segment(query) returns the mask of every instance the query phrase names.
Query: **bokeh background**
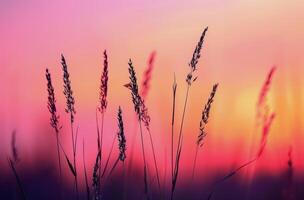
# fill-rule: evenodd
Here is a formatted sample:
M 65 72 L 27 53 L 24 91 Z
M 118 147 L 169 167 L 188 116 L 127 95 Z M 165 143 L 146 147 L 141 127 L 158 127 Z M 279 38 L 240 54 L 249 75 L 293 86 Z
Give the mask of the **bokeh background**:
M 208 188 L 215 180 L 251 158 L 250 152 L 254 152 L 262 134 L 255 129 L 256 104 L 259 92 L 269 70 L 273 65 L 277 67 L 268 98 L 269 106 L 277 114 L 267 141 L 267 146 L 261 159 L 248 169 L 243 170 L 235 180 L 221 189 L 234 196 L 245 185 L 248 192 L 253 188 L 255 176 L 260 186 L 267 185 L 261 193 L 265 195 L 287 170 L 288 150 L 292 147 L 292 153 L 295 182 L 303 182 L 303 133 L 303 88 L 304 60 L 302 55 L 304 51 L 303 1 L 297 0 L 292 1 L 276 0 L 219 0 L 141 1 L 137 0 L 119 1 L 33 1 L 1 0 L 0 5 L 0 64 L 1 68 L 0 83 L 1 98 L 0 111 L 0 129 L 1 133 L 0 152 L 1 173 L 6 177 L 3 181 L 2 193 L 11 193 L 14 189 L 8 189 L 14 182 L 6 158 L 10 153 L 10 143 L 12 130 L 17 130 L 17 144 L 21 161 L 19 165 L 21 173 L 32 187 L 27 188 L 36 188 L 40 177 L 56 174 L 56 150 L 54 133 L 49 124 L 45 72 L 45 67 L 49 68 L 52 74 L 62 126 L 61 138 L 66 149 L 71 147 L 68 117 L 64 112 L 65 104 L 60 58 L 62 52 L 65 56 L 69 67 L 76 104 L 76 123 L 79 128 L 79 166 L 82 162 L 82 140 L 86 146 L 87 167 L 91 176 L 96 152 L 96 134 L 95 111 L 98 104 L 99 81 L 103 62 L 103 50 L 107 50 L 109 58 L 109 103 L 105 118 L 105 155 L 117 130 L 116 115 L 118 106 L 122 105 L 126 128 L 127 141 L 131 141 L 138 129 L 129 92 L 123 85 L 128 82 L 127 59 L 132 58 L 140 83 L 151 52 L 156 51 L 155 63 L 151 83 L 151 87 L 146 101 L 151 117 L 151 127 L 162 177 L 169 174 L 169 147 L 172 93 L 172 84 L 175 72 L 178 85 L 177 96 L 177 119 L 176 134 L 179 126 L 185 93 L 185 79 L 192 53 L 203 29 L 209 26 L 199 66 L 197 82 L 191 87 L 185 122 L 184 137 L 185 144 L 181 158 L 181 172 L 178 190 L 186 190 L 191 173 L 201 112 L 214 82 L 220 84 L 212 109 L 204 147 L 199 152 L 196 181 L 198 189 L 204 185 Z M 138 136 L 134 148 L 134 167 L 141 171 L 142 160 Z M 70 183 L 72 179 L 66 166 L 65 182 Z M 46 172 L 39 172 L 42 165 L 47 168 Z M 126 157 L 130 156 L 131 143 Z M 251 196 L 247 191 L 245 197 Z

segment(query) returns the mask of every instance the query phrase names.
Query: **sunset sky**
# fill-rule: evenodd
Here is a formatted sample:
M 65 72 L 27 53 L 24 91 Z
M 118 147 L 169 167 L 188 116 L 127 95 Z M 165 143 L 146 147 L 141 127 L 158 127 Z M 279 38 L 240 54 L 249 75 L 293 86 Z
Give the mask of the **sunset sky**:
M 62 128 L 61 137 L 66 148 L 71 146 L 69 119 L 64 111 L 65 105 L 60 57 L 61 53 L 66 57 L 76 101 L 76 126 L 79 126 L 79 153 L 84 139 L 87 148 L 88 166 L 92 165 L 96 155 L 96 134 L 95 111 L 98 102 L 99 82 L 102 69 L 104 48 L 108 51 L 109 63 L 109 102 L 105 120 L 105 146 L 109 147 L 112 139 L 117 130 L 116 114 L 118 106 L 122 106 L 126 127 L 127 142 L 131 140 L 133 133 L 139 134 L 129 90 L 122 86 L 128 82 L 128 59 L 132 58 L 140 84 L 151 52 L 156 51 L 155 66 L 152 77 L 151 86 L 146 102 L 151 118 L 151 129 L 158 153 L 159 162 L 164 166 L 165 150 L 169 153 L 169 144 L 172 101 L 172 84 L 175 74 L 178 85 L 177 94 L 177 119 L 175 132 L 178 133 L 185 94 L 185 79 L 189 69 L 188 65 L 195 47 L 204 28 L 209 26 L 197 72 L 198 80 L 191 87 L 184 128 L 185 144 L 182 155 L 183 171 L 191 170 L 199 124 L 202 110 L 214 83 L 220 84 L 216 95 L 207 129 L 208 134 L 203 147 L 199 153 L 199 165 L 202 169 L 227 171 L 250 159 L 249 152 L 256 151 L 261 135 L 255 128 L 256 104 L 261 87 L 272 65 L 277 67 L 268 98 L 270 107 L 276 114 L 263 157 L 255 165 L 256 171 L 274 174 L 286 169 L 288 148 L 292 145 L 294 163 L 297 173 L 303 173 L 304 161 L 300 159 L 304 152 L 303 102 L 304 46 L 304 2 L 299 0 L 290 1 L 280 0 L 194 0 L 146 1 L 135 0 L 121 1 L 32 1 L 2 0 L 0 4 L 0 65 L 1 69 L 0 82 L 1 99 L 0 110 L 0 129 L 1 133 L 0 158 L 10 153 L 10 140 L 12 131 L 17 130 L 17 143 L 22 161 L 26 167 L 31 167 L 46 154 L 56 159 L 55 140 L 54 133 L 49 124 L 49 114 L 47 108 L 47 96 L 45 74 L 45 68 L 49 68 L 53 79 Z M 139 139 L 135 145 L 137 162 L 141 162 Z

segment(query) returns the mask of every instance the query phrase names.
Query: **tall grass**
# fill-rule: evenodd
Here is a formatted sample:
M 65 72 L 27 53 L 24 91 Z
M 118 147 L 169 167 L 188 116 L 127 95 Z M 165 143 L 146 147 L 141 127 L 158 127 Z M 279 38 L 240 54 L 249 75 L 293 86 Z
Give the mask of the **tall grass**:
M 106 50 L 105 50 L 103 54 L 104 56 L 103 69 L 100 80 L 99 95 L 99 101 L 100 103 L 99 108 L 98 108 L 102 116 L 101 121 L 101 130 L 100 137 L 98 134 L 99 140 L 99 147 L 101 151 L 102 154 L 102 147 L 103 133 L 104 127 L 104 115 L 107 107 L 108 101 L 107 102 L 108 84 L 108 56 Z
M 105 182 L 113 173 L 121 161 L 123 165 L 123 173 L 125 170 L 124 165 L 126 157 L 126 141 L 123 117 L 120 105 L 117 114 L 118 130 L 115 135 L 104 167 L 102 165 L 103 157 L 103 151 L 104 117 L 108 103 L 107 97 L 108 91 L 108 59 L 107 52 L 104 50 L 103 57 L 104 55 L 103 69 L 100 80 L 99 95 L 99 104 L 96 110 L 97 144 L 97 153 L 93 167 L 92 177 L 88 177 L 85 155 L 85 144 L 83 140 L 83 164 L 86 198 L 97 200 L 103 199 L 103 189 L 101 192 L 101 180 Z M 144 74 L 141 90 L 139 92 L 135 70 L 131 58 L 128 63 L 128 69 L 130 81 L 126 86 L 130 89 L 136 117 L 136 123 L 138 123 L 140 131 L 142 156 L 143 162 L 143 171 L 144 193 L 147 200 L 152 198 L 152 184 L 153 177 L 148 176 L 148 168 L 147 151 L 144 139 L 144 131 L 148 132 L 153 155 L 153 159 L 156 172 L 157 183 L 161 193 L 161 186 L 159 176 L 159 172 L 153 140 L 150 127 L 150 117 L 145 103 L 145 99 L 150 86 L 151 76 L 153 68 L 155 56 L 155 51 L 150 56 L 147 69 Z M 68 114 L 70 119 L 73 159 L 71 161 L 64 149 L 60 140 L 59 133 L 61 128 L 59 124 L 59 117 L 56 106 L 55 94 L 50 72 L 46 68 L 45 75 L 47 80 L 48 102 L 48 109 L 51 116 L 50 123 L 56 134 L 58 162 L 60 177 L 62 177 L 60 150 L 62 151 L 70 171 L 74 177 L 74 181 L 77 199 L 79 198 L 77 162 L 77 142 L 78 128 L 74 133 L 75 107 L 75 102 L 71 85 L 70 76 L 65 58 L 62 54 L 61 61 L 63 76 L 64 93 L 66 100 L 66 106 L 65 110 Z M 171 175 L 170 200 L 174 199 L 177 182 L 180 175 L 181 155 L 183 151 L 184 125 L 191 86 L 197 79 L 195 73 L 198 69 L 198 64 L 203 46 L 205 37 L 208 27 L 203 30 L 203 31 L 193 53 L 189 66 L 190 70 L 186 77 L 186 91 L 182 109 L 181 118 L 177 140 L 175 140 L 175 126 L 177 83 L 175 75 L 172 87 L 172 104 L 171 137 Z M 257 107 L 257 115 L 261 123 L 261 137 L 258 149 L 254 157 L 228 173 L 214 184 L 208 199 L 211 199 L 218 185 L 234 176 L 242 169 L 257 161 L 263 154 L 265 150 L 271 127 L 275 117 L 275 112 L 269 112 L 269 107 L 266 101 L 276 67 L 272 67 L 262 87 L 258 98 Z M 214 84 L 208 99 L 204 107 L 199 125 L 199 133 L 197 138 L 195 155 L 193 163 L 192 178 L 194 178 L 199 148 L 203 145 L 207 133 L 206 128 L 214 99 L 218 88 L 218 84 Z M 15 132 L 13 133 L 11 145 L 12 149 L 12 157 L 8 158 L 8 162 L 15 176 L 21 197 L 25 199 L 24 191 L 16 168 L 16 164 L 19 160 L 16 144 Z M 108 173 L 107 169 L 110 165 L 111 157 L 117 136 L 118 142 L 118 149 L 119 153 Z M 290 152 L 289 157 L 289 167 L 292 171 L 292 159 Z M 101 114 L 101 126 L 99 129 L 99 114 Z M 92 178 L 92 182 L 89 186 L 88 178 Z
M 173 186 L 174 177 L 173 179 L 174 173 L 174 141 L 174 129 L 175 117 L 175 113 L 176 95 L 177 85 L 176 80 L 175 73 L 174 75 L 174 79 L 172 87 L 173 96 L 172 97 L 172 111 L 171 128 L 171 182 Z M 171 194 L 171 198 L 173 198 L 172 196 L 172 192 Z
M 202 112 L 202 115 L 199 128 L 199 133 L 196 144 L 196 148 L 194 161 L 192 173 L 192 180 L 194 177 L 195 172 L 197 157 L 199 147 L 202 147 L 203 145 L 203 141 L 207 134 L 205 130 L 206 125 L 207 125 L 210 113 L 211 106 L 214 100 L 215 95 L 218 87 L 218 84 L 214 84 L 211 92 L 207 102 Z
M 196 81 L 197 77 L 193 77 L 195 71 L 197 71 L 197 66 L 199 59 L 201 56 L 201 50 L 203 46 L 205 36 L 208 29 L 208 27 L 206 27 L 201 35 L 201 36 L 197 45 L 193 53 L 192 58 L 189 64 L 190 70 L 190 71 L 187 75 L 186 80 L 187 86 L 182 116 L 180 128 L 179 132 L 177 148 L 175 157 L 175 165 L 172 180 L 171 199 L 173 199 L 173 195 L 176 187 L 176 183 L 178 178 L 179 172 L 180 158 L 182 150 L 183 145 L 182 140 L 183 142 L 183 129 L 185 116 L 186 112 L 186 108 L 188 100 L 190 85 L 191 87 L 192 83 Z
M 208 200 L 212 198 L 214 193 L 217 186 L 228 179 L 229 179 L 235 175 L 241 170 L 257 161 L 262 155 L 266 146 L 267 142 L 268 135 L 269 135 L 272 124 L 275 117 L 275 113 L 273 112 L 269 114 L 269 107 L 267 104 L 267 96 L 269 92 L 273 75 L 275 71 L 275 67 L 272 67 L 267 75 L 266 79 L 261 88 L 258 100 L 257 107 L 257 117 L 260 118 L 262 117 L 261 138 L 258 150 L 257 151 L 255 156 L 250 160 L 246 162 L 230 172 L 222 178 L 220 180 L 216 181 L 211 192 L 210 192 L 208 196 Z
M 156 172 L 157 179 L 158 185 L 159 190 L 161 190 L 161 186 L 160 181 L 159 172 L 156 158 L 154 145 L 152 136 L 149 126 L 147 129 L 149 136 L 150 143 L 152 148 L 153 159 Z
M 16 131 L 15 129 L 12 133 L 11 140 L 11 148 L 12 156 L 12 160 L 14 163 L 18 163 L 20 160 L 19 155 L 16 144 Z
M 103 157 L 102 155 L 103 151 L 102 148 L 103 144 L 104 124 L 104 116 L 107 108 L 108 102 L 107 98 L 108 90 L 108 57 L 107 52 L 108 51 L 104 50 L 103 55 L 103 70 L 101 74 L 99 92 L 99 102 L 100 104 L 98 108 L 101 114 L 101 129 L 99 133 L 99 128 L 97 132 L 98 134 L 98 152 L 99 150 L 101 154 L 101 158 Z M 100 159 L 99 176 L 100 176 L 99 179 L 98 187 L 100 191 L 101 183 L 100 184 L 102 174 L 101 172 L 102 164 Z M 96 120 L 97 126 L 98 128 L 98 124 L 97 117 L 96 115 Z M 107 163 L 106 164 L 104 171 L 105 172 L 106 171 Z M 111 155 L 111 151 L 108 157 L 109 159 Z
M 144 110 L 146 110 L 144 102 L 150 87 L 150 83 L 152 76 L 152 71 L 154 67 L 154 64 L 156 53 L 154 50 L 149 56 L 148 65 L 144 73 L 143 81 L 142 82 L 140 96 L 142 100 L 143 104 L 142 106 Z M 156 158 L 154 145 L 152 136 L 151 131 L 149 127 L 150 118 L 148 118 L 144 123 L 149 135 L 149 138 L 152 149 L 154 165 L 155 166 L 157 179 L 159 190 L 161 189 L 159 173 L 157 162 Z M 148 114 L 145 115 L 148 116 Z
M 85 153 L 85 144 L 83 139 L 83 164 L 84 174 L 85 184 L 86 194 L 87 200 L 90 200 L 90 190 L 88 182 L 87 171 L 86 165 L 85 162 L 86 164 Z
M 141 86 L 140 96 L 144 99 L 146 99 L 148 93 L 150 88 L 150 84 L 152 77 L 152 72 L 154 68 L 154 64 L 156 55 L 156 51 L 153 51 L 150 55 L 148 61 L 147 66 L 144 72 L 143 77 L 142 83 Z
M 76 159 L 77 143 L 77 138 L 78 130 L 77 128 L 76 135 L 74 135 L 74 118 L 76 113 L 75 108 L 74 106 L 75 102 L 71 85 L 70 76 L 68 70 L 68 69 L 65 58 L 62 54 L 61 56 L 61 62 L 63 73 L 64 90 L 63 92 L 66 98 L 66 108 L 65 110 L 70 116 L 71 133 L 72 139 L 73 162 L 73 166 L 74 174 L 73 172 L 75 183 L 76 193 L 76 197 L 78 200 L 79 196 L 78 186 L 77 173 Z
M 103 179 L 107 171 L 110 161 L 113 150 L 116 137 L 116 135 L 114 135 L 110 149 L 110 151 L 106 160 L 106 162 L 103 170 L 102 171 L 101 175 L 101 179 Z
M 10 166 L 10 167 L 12 170 L 16 180 L 17 184 L 19 190 L 20 198 L 24 200 L 26 199 L 25 193 L 22 185 L 21 180 L 19 176 L 15 165 L 16 163 L 10 158 L 8 158 L 8 162 Z
M 58 163 L 60 178 L 60 189 L 61 191 L 62 177 L 62 173 L 61 160 L 59 144 L 59 131 L 61 127 L 59 125 L 59 116 L 57 113 L 56 102 L 54 88 L 52 82 L 51 74 L 50 73 L 48 69 L 46 69 L 46 74 L 47 84 L 48 98 L 48 102 L 47 106 L 49 111 L 51 115 L 50 120 L 50 124 L 53 128 L 55 131 L 56 137 L 57 153 L 58 159 Z
M 99 173 L 100 173 L 101 161 L 101 153 L 100 149 L 97 153 L 93 170 L 92 181 L 92 191 L 93 199 L 96 200 L 97 200 L 101 199 L 100 186 L 100 177 L 101 177 Z
M 140 89 L 139 93 L 141 97 L 144 101 L 146 101 L 148 94 L 150 90 L 150 87 L 152 79 L 152 74 L 154 67 L 155 59 L 156 55 L 156 51 L 152 51 L 149 56 L 147 60 L 147 65 L 143 73 L 143 76 L 141 84 L 139 88 Z M 130 157 L 128 163 L 128 175 L 131 171 L 133 162 L 134 149 L 135 143 L 137 136 L 137 130 L 134 130 L 132 135 L 131 142 L 129 142 L 130 146 L 130 151 L 129 149 L 130 155 Z M 136 119 L 135 123 L 134 126 L 136 126 L 137 121 Z
M 11 152 L 12 156 L 7 158 L 9 165 L 15 177 L 17 185 L 17 187 L 19 190 L 18 195 L 19 193 L 19 198 L 25 200 L 26 198 L 26 197 L 22 182 L 17 170 L 16 166 L 20 160 L 19 157 L 17 148 L 16 143 L 16 132 L 15 129 L 12 133 L 11 140 Z
M 117 131 L 118 145 L 119 153 L 118 157 L 112 167 L 109 173 L 109 177 L 112 174 L 117 165 L 119 161 L 123 162 L 123 166 L 124 166 L 124 162 L 126 158 L 126 139 L 124 131 L 124 127 L 122 115 L 122 111 L 120 106 L 119 106 L 117 115 L 118 125 L 118 133 Z
M 267 137 L 270 131 L 270 127 L 271 127 L 275 114 L 271 115 L 267 122 L 263 126 L 262 133 L 262 137 L 261 142 L 259 146 L 259 150 L 257 152 L 256 156 L 252 159 L 246 162 L 230 172 L 222 178 L 215 182 L 215 183 L 212 190 L 209 194 L 208 196 L 208 200 L 212 199 L 212 197 L 214 193 L 217 186 L 223 182 L 231 178 L 244 168 L 252 164 L 258 160 L 262 155 L 264 151 L 266 145 Z
M 149 195 L 148 179 L 147 168 L 147 164 L 145 152 L 142 125 L 142 121 L 147 127 L 150 120 L 150 118 L 147 112 L 147 108 L 145 106 L 143 101 L 140 96 L 138 92 L 138 88 L 136 75 L 131 58 L 128 63 L 129 67 L 128 69 L 129 73 L 130 83 L 126 85 L 131 91 L 132 100 L 134 107 L 135 113 L 137 114 L 138 122 L 140 127 L 141 145 L 143 158 L 144 170 L 144 189 L 146 197 L 148 200 L 150 198 Z

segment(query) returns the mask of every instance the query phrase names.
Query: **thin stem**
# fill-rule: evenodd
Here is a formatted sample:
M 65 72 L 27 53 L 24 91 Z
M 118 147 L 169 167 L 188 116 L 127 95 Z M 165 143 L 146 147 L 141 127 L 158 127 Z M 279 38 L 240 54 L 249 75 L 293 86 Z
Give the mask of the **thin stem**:
M 192 181 L 194 178 L 195 171 L 196 165 L 197 157 L 199 146 L 200 145 L 196 145 L 196 149 L 194 161 L 192 173 Z
M 84 139 L 83 142 L 83 164 L 84 170 L 85 182 L 86 188 L 87 200 L 91 199 L 90 198 L 90 191 L 88 183 L 87 172 L 87 171 L 85 163 L 85 148 Z
M 103 141 L 103 137 L 104 121 L 104 111 L 102 111 L 102 116 L 101 127 L 101 131 L 99 139 L 99 145 L 100 149 L 99 150 L 101 154 L 100 155 L 102 159 L 103 155 L 102 157 L 103 150 L 102 152 Z M 101 177 L 101 168 L 102 162 L 100 159 L 99 175 L 99 187 L 98 185 L 99 192 L 100 194 L 100 189 L 101 183 L 100 183 L 102 175 Z M 97 118 L 96 119 L 97 121 Z M 99 132 L 98 133 L 99 135 Z
M 61 158 L 59 148 L 59 140 L 58 131 L 56 134 L 57 151 L 58 159 L 59 170 L 61 181 L 62 179 L 62 175 L 61 162 Z
M 175 175 L 175 169 L 174 172 L 172 181 L 171 198 L 172 200 L 173 198 L 175 188 L 176 180 L 177 182 L 178 172 L 180 158 L 179 160 L 178 155 L 179 157 L 181 152 L 182 146 L 182 133 L 184 121 L 185 114 L 187 102 L 188 101 L 188 97 L 190 85 L 188 84 L 187 86 L 186 97 L 185 99 L 183 111 L 181 124 L 179 134 L 177 149 L 175 165 L 176 173 Z
M 212 190 L 211 191 L 208 196 L 208 200 L 211 200 L 214 193 L 217 185 L 218 185 L 230 178 L 236 174 L 242 169 L 247 166 L 253 163 L 258 160 L 259 157 L 255 157 L 255 158 L 243 164 L 239 167 L 234 170 L 219 180 L 215 182 L 215 183 Z
M 163 140 L 165 145 L 164 146 L 164 171 L 163 182 L 163 186 L 164 188 L 162 193 L 161 194 L 161 199 L 166 199 L 167 193 L 166 187 L 167 185 L 167 177 L 168 169 L 168 164 L 170 165 L 170 160 L 169 163 L 168 162 L 168 151 L 167 146 L 169 146 L 165 144 L 170 141 L 170 134 L 168 138 L 166 134 L 164 134 L 164 136 Z M 172 154 L 171 165 L 173 169 L 173 156 Z M 173 155 L 173 148 L 172 146 L 171 152 Z M 174 89 L 174 85 L 173 87 L 173 91 L 177 91 Z M 173 145 L 173 142 L 170 144 Z M 174 120 L 173 118 L 172 120 Z M 169 169 L 170 167 L 169 165 Z M 169 170 L 170 172 L 170 168 Z M 169 156 L 170 158 L 170 155 Z
M 118 158 L 120 157 L 118 157 L 113 165 L 113 166 L 110 171 L 108 177 L 109 178 L 113 172 L 117 165 L 120 159 Z
M 74 139 L 73 123 L 72 118 L 71 119 L 70 123 L 71 125 L 72 141 L 73 157 L 73 162 L 75 173 L 74 179 L 75 183 L 76 191 L 76 196 L 77 200 L 79 198 L 78 185 L 77 176 L 76 161 L 76 143 Z
M 103 136 L 104 122 L 104 112 L 102 112 L 102 117 L 101 126 L 100 141 L 100 146 L 101 144 L 100 149 L 102 153 L 103 140 Z
M 102 173 L 101 178 L 103 178 L 107 169 L 110 159 L 111 155 L 112 154 L 115 141 L 116 135 L 115 135 L 112 142 L 110 151 L 106 162 L 105 167 Z
M 101 145 L 100 132 L 99 128 L 98 115 L 98 108 L 97 106 L 95 113 L 96 126 L 97 134 L 97 152 L 100 152 L 100 158 L 101 156 Z M 101 161 L 100 159 L 100 164 L 98 172 L 99 176 L 98 182 L 98 186 L 97 186 L 99 191 L 97 192 L 100 193 L 100 181 L 101 165 Z
M 174 152 L 173 154 L 174 150 L 174 122 L 172 122 L 171 133 L 171 177 L 173 180 L 173 166 L 174 160 L 173 156 L 174 158 Z M 175 109 L 173 105 L 173 107 L 173 118 L 174 116 L 174 111 Z
M 223 178 L 217 181 L 216 184 L 220 183 L 226 180 L 234 175 L 243 168 L 251 164 L 257 160 L 259 158 L 257 157 L 249 161 L 237 168 L 233 171 L 228 174 Z
M 174 130 L 175 114 L 175 110 L 176 94 L 176 88 L 177 88 L 175 76 L 174 74 L 173 92 L 173 98 L 172 109 L 172 113 L 171 130 L 171 177 L 173 180 L 173 173 L 174 157 Z
M 157 178 L 159 189 L 161 192 L 161 188 L 158 169 L 155 153 L 154 144 L 152 138 L 152 136 L 150 130 L 148 130 L 150 141 L 152 148 L 154 163 L 156 171 Z
M 143 156 L 144 168 L 144 179 L 145 189 L 145 193 L 148 200 L 149 198 L 149 191 L 147 182 L 148 183 L 147 167 L 145 154 L 144 145 L 144 141 L 143 137 L 142 126 L 140 118 L 139 119 L 140 132 L 141 138 L 141 143 Z
M 59 134 L 58 136 L 59 132 L 57 130 L 56 132 L 56 139 L 57 147 L 58 163 L 59 167 L 60 181 L 60 187 L 59 185 L 60 189 L 60 195 L 62 195 L 62 179 L 63 181 L 62 176 L 62 172 L 61 163 L 61 159 L 59 147 Z
M 13 172 L 16 179 L 17 184 L 20 191 L 21 199 L 25 200 L 26 198 L 24 190 L 22 186 L 22 184 L 19 176 L 15 167 L 15 165 L 13 161 L 9 158 L 8 157 L 8 161 Z
M 164 145 L 164 174 L 163 185 L 164 189 L 162 194 L 161 195 L 162 199 L 166 199 L 166 182 L 167 184 L 166 180 L 168 168 L 167 163 L 168 165 L 167 155 L 168 157 L 167 152 L 167 145 Z M 167 138 L 165 136 L 165 142 L 167 142 Z
M 188 84 L 186 93 L 186 97 L 185 99 L 183 111 L 181 124 L 179 134 L 178 143 L 177 148 L 179 148 L 181 144 L 182 136 L 182 132 L 184 123 L 184 119 L 186 110 L 186 106 L 187 104 L 189 91 L 190 85 Z
M 95 117 L 96 122 L 97 136 L 97 142 L 98 152 L 100 150 L 101 146 L 100 142 L 101 144 L 100 137 L 99 125 L 98 118 L 98 108 L 96 108 Z
M 132 136 L 130 144 L 129 142 L 130 146 L 129 150 L 130 154 L 129 152 L 130 155 L 128 161 L 127 171 L 127 175 L 128 177 L 131 173 L 132 168 L 134 159 L 134 150 L 136 142 L 137 136 L 137 129 L 135 128 L 133 128 L 137 126 L 137 122 L 136 121 L 137 117 L 135 117 L 135 121 L 132 122 L 134 122 L 132 133 L 133 133 Z M 127 191 L 128 193 L 128 190 Z

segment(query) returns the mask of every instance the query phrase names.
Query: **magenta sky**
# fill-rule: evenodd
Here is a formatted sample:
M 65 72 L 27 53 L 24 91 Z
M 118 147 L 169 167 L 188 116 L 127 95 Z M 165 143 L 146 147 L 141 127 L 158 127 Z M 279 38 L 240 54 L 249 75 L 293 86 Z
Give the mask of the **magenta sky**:
M 163 148 L 164 136 L 169 129 L 171 102 L 171 87 L 174 71 L 179 84 L 178 99 L 179 113 L 184 96 L 184 81 L 188 63 L 195 45 L 204 27 L 209 26 L 202 58 L 200 65 L 198 81 L 191 91 L 189 109 L 191 119 L 186 120 L 187 144 L 192 152 L 191 145 L 196 136 L 201 110 L 213 83 L 218 81 L 220 85 L 209 126 L 209 135 L 203 155 L 211 160 L 208 167 L 224 162 L 230 168 L 231 163 L 246 160 L 248 148 L 254 137 L 256 143 L 259 139 L 260 133 L 253 133 L 256 100 L 261 86 L 270 67 L 274 65 L 278 67 L 269 98 L 270 105 L 278 114 L 270 136 L 265 158 L 276 163 L 262 162 L 258 165 L 265 170 L 281 169 L 286 163 L 278 154 L 287 155 L 287 150 L 290 145 L 294 146 L 295 158 L 303 151 L 303 116 L 303 81 L 301 76 L 304 72 L 304 46 L 303 1 L 272 0 L 268 1 L 239 0 L 151 1 L 28 1 L 2 0 L 0 4 L 0 88 L 1 94 L 0 116 L 1 138 L 0 155 L 9 151 L 10 132 L 15 128 L 18 132 L 19 141 L 24 156 L 29 164 L 41 155 L 35 149 L 50 147 L 53 136 L 48 123 L 49 117 L 46 106 L 46 86 L 44 72 L 46 67 L 50 68 L 53 76 L 61 117 L 63 125 L 67 117 L 64 112 L 60 63 L 60 53 L 64 54 L 67 60 L 75 93 L 77 114 L 76 119 L 80 127 L 81 138 L 85 137 L 87 144 L 92 144 L 88 151 L 94 152 L 95 136 L 94 112 L 98 99 L 98 87 L 104 49 L 108 50 L 110 69 L 109 107 L 106 130 L 111 133 L 116 131 L 115 113 L 118 105 L 122 105 L 126 118 L 132 119 L 133 113 L 129 92 L 121 86 L 128 81 L 127 62 L 131 57 L 140 78 L 145 66 L 148 56 L 153 50 L 157 51 L 155 69 L 147 103 L 151 114 L 153 131 L 159 148 Z M 66 142 L 69 146 L 68 126 L 64 126 Z M 220 155 L 217 150 L 220 145 L 226 151 Z M 127 130 L 131 131 L 134 123 L 130 122 Z M 303 166 L 303 161 L 298 160 L 298 165 Z M 238 153 L 241 147 L 243 153 Z

